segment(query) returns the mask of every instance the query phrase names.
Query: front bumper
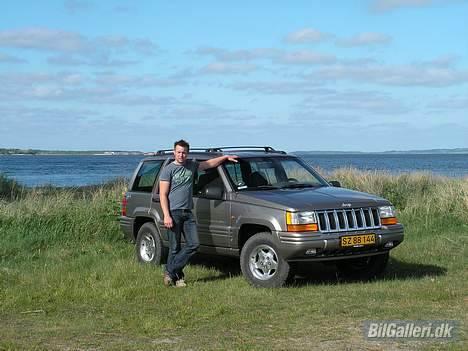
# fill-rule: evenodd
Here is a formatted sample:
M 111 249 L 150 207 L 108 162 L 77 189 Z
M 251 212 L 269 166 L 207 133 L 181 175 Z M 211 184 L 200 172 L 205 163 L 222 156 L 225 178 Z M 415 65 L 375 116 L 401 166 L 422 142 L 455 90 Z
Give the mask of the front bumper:
M 344 259 L 351 256 L 358 257 L 377 255 L 386 252 L 399 245 L 404 239 L 404 227 L 400 224 L 388 226 L 383 226 L 379 229 L 373 230 L 333 233 L 315 233 L 307 232 L 301 233 L 281 232 L 277 232 L 278 248 L 283 258 L 289 261 L 320 261 Z M 376 243 L 372 245 L 368 245 L 360 247 L 340 247 L 340 237 L 345 236 L 366 234 L 373 233 L 376 235 Z M 389 242 L 392 242 L 392 246 L 388 248 Z

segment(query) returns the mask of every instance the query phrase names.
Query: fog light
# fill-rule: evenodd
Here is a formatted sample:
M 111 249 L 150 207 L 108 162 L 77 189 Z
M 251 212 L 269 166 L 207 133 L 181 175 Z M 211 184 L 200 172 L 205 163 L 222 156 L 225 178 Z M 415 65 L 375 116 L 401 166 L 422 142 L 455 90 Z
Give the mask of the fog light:
M 315 248 L 311 248 L 313 249 L 308 249 L 305 254 L 308 255 L 315 255 L 317 253 L 317 249 Z
M 384 246 L 386 248 L 390 248 L 394 247 L 394 245 L 393 241 L 389 241 L 391 242 L 387 242 Z

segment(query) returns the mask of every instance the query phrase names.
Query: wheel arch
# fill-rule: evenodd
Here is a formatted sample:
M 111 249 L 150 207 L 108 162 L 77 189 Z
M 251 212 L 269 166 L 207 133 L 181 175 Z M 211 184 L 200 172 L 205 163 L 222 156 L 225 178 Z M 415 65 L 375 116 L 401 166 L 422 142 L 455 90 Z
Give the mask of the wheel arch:
M 134 240 L 136 240 L 138 233 L 141 227 L 146 223 L 153 223 L 156 229 L 159 236 L 161 237 L 161 234 L 158 227 L 155 222 L 153 218 L 149 217 L 139 216 L 140 217 L 136 217 L 134 222 L 133 231 Z
M 264 232 L 272 234 L 272 230 L 268 225 L 267 223 L 258 223 L 253 222 L 249 223 L 245 223 L 240 226 L 239 231 L 237 237 L 237 242 L 239 250 L 242 250 L 242 248 L 245 244 L 249 238 L 258 233 Z

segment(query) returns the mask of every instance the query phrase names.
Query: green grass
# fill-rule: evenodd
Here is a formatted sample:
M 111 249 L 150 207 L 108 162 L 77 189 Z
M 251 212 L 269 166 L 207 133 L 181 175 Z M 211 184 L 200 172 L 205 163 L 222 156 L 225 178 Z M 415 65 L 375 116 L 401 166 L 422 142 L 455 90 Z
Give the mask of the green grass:
M 393 251 L 389 267 L 383 279 L 371 282 L 348 282 L 337 278 L 333 266 L 312 265 L 303 268 L 300 276 L 292 285 L 279 289 L 254 289 L 239 274 L 238 260 L 200 256 L 187 269 L 189 287 L 185 289 L 164 288 L 162 284 L 162 268 L 139 265 L 134 258 L 134 247 L 122 239 L 117 219 L 120 199 L 125 186 L 121 181 L 103 186 L 73 189 L 40 188 L 23 190 L 0 200 L 0 350 L 80 350 L 84 349 L 113 350 L 220 350 L 225 349 L 248 350 L 308 350 L 317 348 L 342 350 L 419 349 L 437 350 L 441 349 L 466 350 L 466 335 L 463 331 L 456 342 L 440 343 L 428 341 L 386 342 L 367 341 L 363 338 L 361 327 L 365 320 L 397 319 L 408 320 L 449 319 L 459 320 L 464 328 L 466 324 L 467 285 L 466 252 L 468 225 L 468 179 L 452 179 L 433 177 L 427 174 L 414 174 L 397 176 L 343 169 L 327 176 L 341 181 L 344 186 L 385 196 L 397 205 L 401 222 L 405 224 L 406 240 Z

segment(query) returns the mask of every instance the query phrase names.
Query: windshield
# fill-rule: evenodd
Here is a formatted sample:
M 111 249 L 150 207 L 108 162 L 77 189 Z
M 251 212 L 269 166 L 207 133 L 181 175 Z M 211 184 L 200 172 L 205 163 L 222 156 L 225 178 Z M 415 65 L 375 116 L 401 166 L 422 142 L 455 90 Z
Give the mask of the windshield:
M 298 188 L 326 186 L 327 183 L 306 166 L 301 160 L 293 157 L 256 157 L 243 159 L 239 158 L 237 163 L 230 162 L 226 162 L 224 166 L 236 190 L 263 190 L 283 188 Z

